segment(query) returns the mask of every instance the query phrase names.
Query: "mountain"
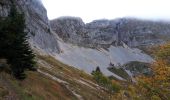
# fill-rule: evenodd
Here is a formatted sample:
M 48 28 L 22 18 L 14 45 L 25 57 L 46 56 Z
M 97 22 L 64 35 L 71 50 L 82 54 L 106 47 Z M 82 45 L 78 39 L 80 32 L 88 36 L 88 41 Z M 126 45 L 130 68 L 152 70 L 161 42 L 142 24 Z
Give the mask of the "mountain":
M 27 76 L 28 76 L 25 80 L 21 81 L 17 80 L 9 74 L 4 72 L 0 72 L 0 100 L 49 100 L 47 99 L 54 100 L 71 100 L 69 99 L 80 100 L 88 99 L 95 100 L 101 100 L 105 98 L 109 99 L 109 95 L 106 89 L 98 85 L 92 77 L 92 76 L 84 72 L 74 68 L 73 66 L 69 66 L 62 63 L 50 55 L 54 54 L 53 53 L 57 54 L 61 51 L 58 42 L 58 36 L 51 30 L 45 9 L 39 0 L 0 0 L 0 17 L 4 17 L 8 16 L 9 11 L 12 6 L 12 1 L 16 7 L 18 11 L 25 13 L 26 24 L 26 28 L 27 27 L 25 31 L 29 32 L 29 42 L 32 48 L 36 54 L 36 59 L 38 68 L 37 72 L 33 72 L 27 71 Z M 0 58 L 0 70 L 2 66 L 8 69 L 8 65 L 6 64 L 6 60 Z
M 166 43 L 169 38 L 170 27 L 170 23 L 166 22 L 162 22 L 148 21 L 131 18 L 124 18 L 112 20 L 103 19 L 99 20 L 95 20 L 90 23 L 84 23 L 81 18 L 75 17 L 71 17 L 67 16 L 65 17 L 61 17 L 50 21 L 51 27 L 54 32 L 59 36 L 59 45 L 62 52 L 59 54 L 54 54 L 55 57 L 66 64 L 74 66 L 79 69 L 83 70 L 90 73 L 98 66 L 102 69 L 101 70 L 105 75 L 110 76 L 110 75 L 122 79 L 122 78 L 116 75 L 108 70 L 109 67 L 115 67 L 118 69 L 124 68 L 122 69 L 131 76 L 129 71 L 133 73 L 133 71 L 128 70 L 122 66 L 134 61 L 147 63 L 151 63 L 155 61 L 151 57 L 140 50 L 139 48 L 145 48 L 152 45 L 156 45 Z
M 107 48 L 111 45 L 118 46 L 116 45 L 121 45 L 122 41 L 130 47 L 135 47 L 151 45 L 156 44 L 160 44 L 165 42 L 165 40 L 169 38 L 170 28 L 170 23 L 166 22 L 146 21 L 133 18 L 124 18 L 112 20 L 103 19 L 99 20 L 95 20 L 89 23 L 84 23 L 81 18 L 73 17 L 60 17 L 60 18 L 50 21 L 50 23 L 52 28 L 59 36 L 61 38 L 66 42 L 70 42 L 81 46 L 96 48 Z
M 168 41 L 170 36 L 170 23 L 166 22 L 161 22 L 147 21 L 131 18 L 123 18 L 112 20 L 103 19 L 94 21 L 89 23 L 84 23 L 81 18 L 75 17 L 62 17 L 49 21 L 47 16 L 47 12 L 40 0 L 0 0 L 0 17 L 7 17 L 13 3 L 19 12 L 24 13 L 26 20 L 26 30 L 29 34 L 29 42 L 36 55 L 36 59 L 38 68 L 38 72 L 27 72 L 28 78 L 23 81 L 14 80 L 14 78 L 5 73 L 0 73 L 0 96 L 8 99 L 12 99 L 14 98 L 23 100 L 32 99 L 30 100 L 40 99 L 44 100 L 51 99 L 51 100 L 60 99 L 66 100 L 73 99 L 83 100 L 85 99 L 98 100 L 111 99 L 112 95 L 112 89 L 116 92 L 120 86 L 127 88 L 127 83 L 125 82 L 131 80 L 135 82 L 134 76 L 142 74 L 152 74 L 149 66 L 155 61 L 153 57 L 140 50 L 141 47 L 146 49 L 152 45 L 157 45 L 162 44 Z M 91 74 L 98 68 L 104 75 L 114 79 L 114 84 L 111 85 L 106 77 L 102 76 L 102 81 L 109 83 L 105 86 L 98 83 Z M 5 60 L 0 59 L 0 66 L 8 66 L 5 62 Z M 126 92 L 122 92 L 124 96 L 127 96 Z M 109 86 L 112 86 L 111 91 Z
M 105 19 L 101 20 L 96 20 L 90 23 L 85 24 L 81 18 L 75 17 L 61 17 L 57 19 L 53 20 L 49 22 L 47 16 L 46 10 L 40 2 L 39 0 L 18 0 L 14 2 L 20 12 L 24 12 L 26 20 L 26 24 L 27 28 L 26 31 L 29 32 L 29 37 L 30 35 L 29 41 L 32 47 L 36 52 L 44 54 L 50 54 L 64 63 L 68 64 L 85 71 L 90 74 L 98 65 L 101 69 L 105 75 L 113 75 L 116 77 L 118 77 L 108 70 L 111 64 L 115 66 L 119 66 L 118 68 L 129 62 L 133 61 L 137 61 L 149 63 L 153 62 L 153 59 L 149 56 L 145 54 L 140 50 L 134 47 L 153 44 L 155 43 L 158 44 L 165 42 L 163 37 L 167 37 L 162 35 L 168 35 L 169 29 L 169 23 L 145 21 L 134 19 L 130 19 L 126 18 L 122 19 L 108 20 Z M 10 0 L 1 0 L 1 8 L 3 8 L 1 12 L 1 16 L 7 16 L 10 8 L 11 2 Z M 138 26 L 137 23 L 141 23 Z M 159 28 L 153 28 L 157 26 Z M 161 37 L 159 36 L 161 31 Z
M 114 67 L 118 69 L 123 68 L 125 72 L 130 76 L 132 75 L 122 66 L 130 62 L 136 61 L 148 63 L 152 63 L 154 60 L 150 56 L 146 54 L 136 47 L 139 47 L 144 45 L 147 46 L 151 44 L 160 44 L 165 42 L 166 38 L 170 37 L 168 36 L 169 29 L 169 23 L 145 21 L 134 19 L 130 19 L 126 18 L 122 19 L 108 20 L 105 19 L 101 20 L 95 20 L 90 23 L 84 23 L 81 18 L 75 17 L 61 17 L 57 19 L 50 21 L 48 20 L 47 15 L 46 9 L 42 5 L 41 1 L 37 0 L 14 0 L 13 2 L 17 7 L 19 12 L 24 12 L 26 20 L 26 31 L 29 32 L 29 43 L 36 53 L 46 55 L 50 55 L 64 63 L 84 71 L 89 74 L 99 66 L 101 70 L 105 75 L 109 76 L 113 76 L 119 79 L 123 80 L 125 79 L 116 74 L 108 70 L 109 67 Z M 1 9 L 0 15 L 4 17 L 8 15 L 12 1 L 10 0 L 2 0 L 0 4 Z M 161 35 L 162 37 L 158 36 Z

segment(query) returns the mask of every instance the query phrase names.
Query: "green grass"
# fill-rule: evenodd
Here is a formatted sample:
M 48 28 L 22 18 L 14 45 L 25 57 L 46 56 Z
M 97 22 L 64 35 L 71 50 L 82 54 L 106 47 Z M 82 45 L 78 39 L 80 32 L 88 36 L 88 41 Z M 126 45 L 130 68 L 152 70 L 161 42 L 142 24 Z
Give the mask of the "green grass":
M 99 85 L 100 85 L 107 89 L 109 92 L 114 93 L 119 92 L 119 91 L 121 88 L 121 86 L 113 82 L 112 81 L 112 80 L 105 76 L 99 71 L 93 71 L 92 73 L 93 77 Z
M 114 73 L 123 78 L 127 80 L 131 79 L 130 78 L 126 71 L 122 68 L 118 68 L 112 67 L 107 69 L 111 70 L 110 71 Z

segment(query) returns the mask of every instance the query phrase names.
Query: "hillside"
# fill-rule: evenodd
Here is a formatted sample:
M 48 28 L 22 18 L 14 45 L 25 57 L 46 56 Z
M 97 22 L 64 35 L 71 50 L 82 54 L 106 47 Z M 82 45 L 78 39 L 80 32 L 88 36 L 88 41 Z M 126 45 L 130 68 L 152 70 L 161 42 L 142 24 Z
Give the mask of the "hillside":
M 85 73 L 70 66 L 65 65 L 60 62 L 49 56 L 37 56 L 38 64 L 39 67 L 38 72 L 27 72 L 27 76 L 28 76 L 25 80 L 21 81 L 16 80 L 8 74 L 4 73 L 0 73 L 0 99 L 11 100 L 50 100 L 71 100 L 85 100 L 89 99 L 94 100 L 103 100 L 107 98 L 108 100 L 111 95 L 109 92 L 102 87 L 98 85 L 92 77 L 92 76 Z
M 135 77 L 136 82 L 132 83 L 127 81 L 120 81 L 112 79 L 112 82 L 117 86 L 121 86 L 120 91 L 112 93 L 110 92 L 104 87 L 100 85 L 96 81 L 92 76 L 85 73 L 84 72 L 74 68 L 75 67 L 68 66 L 47 55 L 48 56 L 43 56 L 37 55 L 38 68 L 38 72 L 27 72 L 28 78 L 22 81 L 18 81 L 12 77 L 8 74 L 3 72 L 0 73 L 0 98 L 4 100 L 48 100 L 50 97 L 50 100 L 58 100 L 62 99 L 67 100 L 127 100 L 125 99 L 132 100 L 136 99 L 147 100 L 169 100 L 170 96 L 169 95 L 170 92 L 169 87 L 170 86 L 169 77 L 170 70 L 169 69 L 169 60 L 166 59 L 169 58 L 169 53 L 170 49 L 168 44 L 157 47 L 153 47 L 156 49 L 149 51 L 157 58 L 157 62 L 150 67 L 153 70 L 154 74 L 150 76 L 139 76 Z M 141 91 L 137 90 L 141 89 Z

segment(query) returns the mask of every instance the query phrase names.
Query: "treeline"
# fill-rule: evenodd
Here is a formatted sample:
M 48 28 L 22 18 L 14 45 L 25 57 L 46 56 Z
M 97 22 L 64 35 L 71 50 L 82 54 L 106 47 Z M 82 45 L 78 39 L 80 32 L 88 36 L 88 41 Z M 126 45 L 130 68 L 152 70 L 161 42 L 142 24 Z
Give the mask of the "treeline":
M 15 5 L 13 4 L 10 10 L 10 12 L 8 16 L 4 18 L 5 17 L 0 17 L 0 58 L 4 58 L 7 59 L 7 63 L 9 64 L 10 73 L 15 77 L 18 79 L 24 79 L 26 76 L 24 72 L 26 70 L 36 70 L 35 66 L 35 62 L 34 58 L 35 56 L 31 49 L 27 40 L 28 40 L 28 37 L 26 32 L 25 31 L 26 26 L 25 23 L 25 17 L 23 13 L 19 13 L 17 10 Z M 2 71 L 2 68 L 1 69 Z

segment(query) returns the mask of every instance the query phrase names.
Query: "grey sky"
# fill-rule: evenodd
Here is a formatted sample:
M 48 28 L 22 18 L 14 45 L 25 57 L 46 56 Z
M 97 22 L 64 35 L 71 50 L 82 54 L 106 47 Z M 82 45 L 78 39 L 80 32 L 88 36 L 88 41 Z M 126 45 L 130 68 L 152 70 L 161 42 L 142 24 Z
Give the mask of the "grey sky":
M 122 17 L 134 17 L 146 19 L 153 19 L 153 20 L 157 19 L 170 20 L 170 0 L 42 0 L 47 10 L 48 15 L 49 19 L 53 19 L 62 16 L 72 16 L 81 17 L 85 22 L 89 22 L 96 19 L 104 19 L 102 18 L 112 19 Z

